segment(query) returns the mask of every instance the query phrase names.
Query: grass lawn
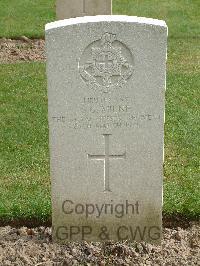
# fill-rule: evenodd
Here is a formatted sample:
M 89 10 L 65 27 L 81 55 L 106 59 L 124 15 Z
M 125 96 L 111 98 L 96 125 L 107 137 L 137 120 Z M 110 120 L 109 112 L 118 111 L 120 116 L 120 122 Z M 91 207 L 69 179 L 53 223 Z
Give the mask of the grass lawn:
M 165 155 L 164 210 L 165 214 L 182 214 L 188 217 L 197 217 L 200 213 L 200 184 L 199 180 L 200 172 L 199 162 L 200 152 L 200 139 L 199 135 L 200 129 L 200 98 L 199 89 L 200 85 L 199 48 L 199 39 L 197 34 L 199 1 L 193 0 L 171 0 L 167 1 L 147 0 L 114 0 L 114 13 L 143 16 L 165 19 L 169 26 L 168 63 L 166 103 L 165 148 Z M 0 65 L 0 121 L 1 125 L 0 130 L 0 220 L 25 219 L 35 219 L 47 221 L 51 214 L 49 165 L 48 140 L 47 106 L 45 64 L 41 63 L 19 63 L 21 64 Z M 54 1 L 50 0 L 17 0 L 0 0 L 0 35 L 10 37 L 24 35 L 31 37 L 43 36 L 44 23 L 53 20 L 54 14 L 53 9 Z
M 0 37 L 7 37 L 16 38 L 23 35 L 34 38 L 40 37 L 44 35 L 44 25 L 47 23 L 55 20 L 55 0 L 0 0 Z
M 176 38 L 184 37 L 188 38 L 195 37 L 200 34 L 199 27 L 199 21 L 200 17 L 199 13 L 200 7 L 200 1 L 198 0 L 137 0 L 113 0 L 114 6 L 114 14 L 123 14 L 127 15 L 148 17 L 165 20 L 169 28 L 169 36 Z
M 184 37 L 189 38 L 193 38 L 199 35 L 199 25 L 200 15 L 199 17 L 200 4 L 200 0 L 126 0 L 113 0 L 113 14 L 123 14 L 137 16 L 143 16 L 161 19 L 164 19 L 167 23 L 169 27 L 169 36 L 177 38 Z M 40 37 L 44 36 L 44 25 L 47 23 L 55 20 L 55 6 L 56 0 L 0 0 L 0 37 L 10 37 L 15 38 L 24 35 L 28 37 Z
M 45 67 L 45 64 L 33 63 L 32 64 L 0 65 L 0 82 L 1 86 L 0 95 L 0 104 L 1 122 L 0 133 L 1 137 L 0 144 L 0 213 L 0 219 L 4 218 L 8 219 L 22 217 L 26 218 L 35 217 L 42 220 L 47 218 L 50 214 L 50 189 L 49 166 L 48 143 L 47 106 Z

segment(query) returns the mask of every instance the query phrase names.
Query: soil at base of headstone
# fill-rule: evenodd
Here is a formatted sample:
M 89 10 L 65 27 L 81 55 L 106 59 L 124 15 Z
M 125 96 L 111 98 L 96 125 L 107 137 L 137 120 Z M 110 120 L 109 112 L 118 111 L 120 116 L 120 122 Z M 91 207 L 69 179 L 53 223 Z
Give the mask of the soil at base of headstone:
M 79 243 L 69 243 L 65 245 L 60 245 L 52 243 L 51 232 L 51 228 L 47 227 L 39 227 L 31 229 L 26 227 L 16 228 L 8 226 L 4 227 L 0 227 L 0 266 L 26 265 L 45 266 L 90 265 L 135 265 L 169 266 L 176 265 L 176 266 L 185 265 L 200 265 L 200 223 L 196 222 L 191 222 L 190 226 L 186 229 L 177 228 L 175 229 L 163 228 L 163 238 L 161 247 L 145 243 L 131 243 L 125 242 L 115 243 L 111 242 L 99 243 L 89 243 L 85 242 Z
M 45 41 L 42 39 L 30 39 L 24 36 L 23 36 L 18 39 L 14 40 L 3 38 L 0 39 L 0 64 L 7 63 L 30 62 L 28 61 L 43 61 L 46 59 L 45 54 Z

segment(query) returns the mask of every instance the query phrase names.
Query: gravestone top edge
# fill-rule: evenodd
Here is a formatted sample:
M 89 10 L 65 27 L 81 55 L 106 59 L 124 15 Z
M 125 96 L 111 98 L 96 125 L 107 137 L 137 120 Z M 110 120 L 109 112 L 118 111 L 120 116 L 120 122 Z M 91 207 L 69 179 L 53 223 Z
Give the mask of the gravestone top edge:
M 73 18 L 61 20 L 49 23 L 45 25 L 45 29 L 46 33 L 47 31 L 67 26 L 78 24 L 82 24 L 100 22 L 120 22 L 135 23 L 162 27 L 167 29 L 167 25 L 166 25 L 165 21 L 161 20 L 143 17 L 132 16 L 120 15 L 100 15 L 96 16 L 89 16 Z

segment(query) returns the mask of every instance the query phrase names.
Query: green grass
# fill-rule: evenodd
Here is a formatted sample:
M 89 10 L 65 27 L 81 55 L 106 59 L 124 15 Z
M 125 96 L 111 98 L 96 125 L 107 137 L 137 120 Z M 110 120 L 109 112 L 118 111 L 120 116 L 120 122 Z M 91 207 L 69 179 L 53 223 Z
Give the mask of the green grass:
M 199 136 L 200 128 L 200 109 L 199 111 L 200 101 L 199 91 L 200 83 L 200 77 L 198 73 L 185 74 L 181 73 L 172 73 L 168 72 L 168 89 L 166 95 L 167 102 L 166 107 L 165 145 L 165 178 L 164 210 L 168 213 L 172 213 L 176 212 L 190 216 L 194 216 L 200 214 L 200 184 L 199 180 L 200 172 L 199 162 L 200 156 L 200 140 Z
M 136 16 L 148 17 L 165 20 L 169 28 L 169 36 L 176 38 L 195 38 L 200 35 L 199 24 L 200 14 L 199 16 L 200 4 L 200 0 L 140 0 L 114 0 L 114 14 L 122 14 Z
M 34 38 L 44 36 L 44 25 L 47 23 L 55 20 L 55 0 L 0 0 L 0 37 L 5 37 L 16 38 L 23 35 Z
M 48 144 L 47 107 L 45 64 L 34 63 L 32 64 L 0 65 L 0 82 L 1 86 L 0 103 L 1 122 L 0 133 L 1 137 L 0 144 L 0 163 L 1 167 L 0 172 L 0 218 L 26 217 L 24 218 L 37 217 L 44 220 L 50 213 L 50 188 L 49 167 Z
M 176 38 L 195 38 L 200 35 L 199 24 L 200 17 L 199 13 L 200 7 L 200 0 L 125 0 L 113 0 L 113 14 L 121 14 L 137 16 L 145 16 L 165 20 L 169 27 L 169 36 Z M 15 38 L 24 35 L 30 37 L 39 37 L 44 36 L 44 25 L 49 22 L 55 20 L 55 0 L 0 0 L 0 37 L 10 37 Z
M 166 20 L 169 27 L 168 56 L 168 64 L 166 102 L 165 149 L 165 162 L 164 169 L 165 173 L 164 188 L 164 214 L 181 214 L 188 217 L 196 217 L 200 215 L 200 184 L 199 180 L 200 172 L 199 160 L 200 156 L 200 140 L 199 136 L 200 128 L 200 96 L 199 92 L 200 82 L 200 69 L 199 60 L 200 56 L 198 28 L 199 24 L 198 13 L 200 2 L 195 0 L 156 1 L 137 0 L 114 0 L 114 13 L 152 17 Z M 44 63 L 19 63 L 21 64 L 0 65 L 0 137 L 0 219 L 10 220 L 15 219 L 37 219 L 45 222 L 51 215 L 48 137 L 47 108 L 46 82 L 45 67 Z M 0 0 L 0 36 L 15 37 L 23 35 L 31 37 L 43 36 L 44 23 L 54 20 L 54 1 L 46 0 L 22 0 Z

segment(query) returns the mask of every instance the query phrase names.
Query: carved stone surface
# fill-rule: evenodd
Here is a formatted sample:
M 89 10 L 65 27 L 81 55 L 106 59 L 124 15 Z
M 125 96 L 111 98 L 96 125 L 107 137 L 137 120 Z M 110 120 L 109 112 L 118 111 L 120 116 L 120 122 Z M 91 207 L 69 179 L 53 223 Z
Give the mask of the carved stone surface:
M 111 15 L 112 13 L 112 0 L 56 0 L 56 16 L 58 20 L 60 20 L 69 18 L 86 16 L 105 15 Z
M 79 70 L 82 77 L 85 81 L 90 87 L 106 93 L 112 90 L 123 86 L 126 81 L 132 76 L 133 72 L 133 56 L 130 51 L 125 45 L 118 41 L 116 35 L 111 33 L 104 33 L 100 40 L 91 43 L 84 51 L 81 57 L 79 64 Z
M 114 240 L 146 241 L 158 244 L 161 240 L 163 157 L 164 131 L 164 116 L 167 28 L 166 24 L 162 21 L 150 19 L 124 16 L 97 16 L 93 17 L 76 18 L 47 24 L 46 29 L 49 118 L 53 217 L 53 237 L 55 241 L 62 242 L 81 240 L 93 241 Z

